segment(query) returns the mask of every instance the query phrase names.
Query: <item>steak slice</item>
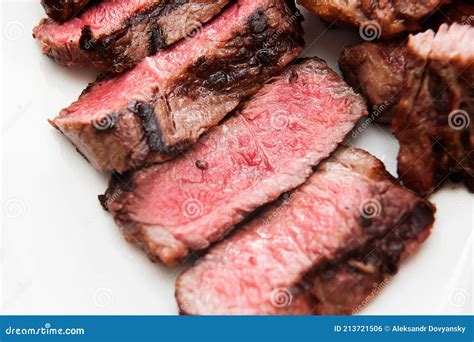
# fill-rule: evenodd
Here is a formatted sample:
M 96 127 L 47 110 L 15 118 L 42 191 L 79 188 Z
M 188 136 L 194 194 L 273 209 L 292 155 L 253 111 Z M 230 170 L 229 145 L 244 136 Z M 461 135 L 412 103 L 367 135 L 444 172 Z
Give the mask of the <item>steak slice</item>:
M 142 166 L 146 163 L 160 162 L 181 151 L 196 141 L 207 130 L 219 122 L 240 103 L 242 99 L 255 93 L 272 76 L 278 73 L 301 53 L 304 42 L 300 22 L 302 18 L 292 2 L 277 0 L 238 0 L 192 39 L 182 41 L 169 50 L 160 52 L 146 59 L 132 70 L 116 77 L 99 80 L 87 88 L 77 102 L 62 111 L 52 122 L 98 170 L 122 172 Z
M 89 0 L 40 0 L 45 10 L 47 15 L 54 20 L 60 22 L 64 22 L 76 16 L 89 2 Z
M 425 0 L 421 1 L 405 0 L 375 1 L 349 0 L 329 0 L 325 1 L 313 0 L 298 0 L 298 2 L 310 11 L 317 14 L 327 21 L 333 23 L 359 28 L 362 37 L 368 40 L 372 40 L 381 36 L 386 38 L 402 34 L 403 32 L 417 30 L 421 28 L 420 21 L 425 17 L 434 12 L 441 6 L 450 3 L 452 0 Z
M 33 32 L 35 38 L 41 42 L 43 52 L 65 66 L 78 66 L 91 67 L 116 72 L 121 72 L 134 66 L 147 56 L 155 54 L 158 50 L 174 43 L 184 37 L 194 34 L 202 28 L 202 24 L 210 20 L 222 10 L 229 0 L 215 0 L 211 1 L 195 0 L 188 2 L 180 0 L 169 1 L 159 0 L 104 0 L 90 6 L 76 18 L 61 24 L 49 19 L 43 19 Z
M 391 42 L 380 42 L 374 43 L 368 42 L 345 49 L 340 57 L 339 64 L 346 80 L 349 84 L 366 97 L 372 108 L 371 112 L 372 118 L 381 123 L 391 123 L 396 113 L 398 104 L 400 97 L 400 92 L 404 82 L 405 64 L 405 42 L 393 41 Z
M 410 37 L 408 43 L 406 69 L 407 80 L 402 91 L 398 114 L 394 120 L 393 128 L 400 143 L 400 150 L 398 158 L 398 173 L 405 186 L 422 195 L 427 195 L 433 192 L 448 178 L 463 179 L 470 191 L 474 190 L 474 28 L 467 25 L 454 24 L 450 26 L 443 24 L 436 34 L 431 30 Z
M 229 315 L 329 314 L 333 315 L 348 314 L 358 311 L 359 306 L 385 284 L 388 277 L 396 273 L 402 261 L 417 250 L 421 243 L 429 236 L 435 210 L 432 205 L 397 185 L 380 161 L 364 151 L 353 148 L 342 148 L 322 164 L 319 169 L 304 185 L 279 199 L 229 238 L 212 249 L 198 261 L 197 265 L 184 273 L 177 279 L 176 296 L 181 313 L 197 315 Z
M 312 166 L 317 164 L 331 153 L 350 131 L 361 116 L 366 114 L 366 107 L 361 97 L 357 95 L 321 60 L 314 58 L 299 61 L 264 87 L 232 117 L 221 125 L 214 128 L 183 155 L 167 163 L 152 166 L 134 173 L 124 178 L 115 179 L 106 194 L 100 198 L 102 203 L 112 214 L 128 240 L 142 247 L 153 260 L 158 259 L 171 266 L 179 264 L 192 250 L 202 250 L 223 237 L 248 214 L 264 204 L 274 200 L 284 193 L 302 184 L 312 174 Z

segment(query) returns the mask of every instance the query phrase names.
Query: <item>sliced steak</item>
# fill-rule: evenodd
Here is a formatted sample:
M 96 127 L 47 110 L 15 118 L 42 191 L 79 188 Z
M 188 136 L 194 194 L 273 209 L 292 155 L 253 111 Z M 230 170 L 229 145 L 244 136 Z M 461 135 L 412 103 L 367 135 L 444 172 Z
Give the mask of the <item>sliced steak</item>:
M 130 1 L 116 0 L 104 0 L 88 7 L 80 16 L 62 24 L 49 19 L 43 19 L 34 30 L 34 37 L 41 42 L 43 51 L 60 63 L 66 66 L 83 66 L 118 72 L 131 68 L 147 56 L 155 54 L 159 49 L 170 45 L 184 37 L 194 34 L 202 28 L 202 24 L 210 20 L 222 10 L 229 0 L 215 0 L 211 1 L 197 0 L 189 2 L 178 0 L 173 1 L 155 0 L 134 0 Z
M 405 79 L 406 41 L 393 40 L 391 41 L 369 42 L 346 48 L 341 55 L 339 64 L 346 80 L 349 84 L 366 97 L 372 108 L 371 115 L 377 122 L 390 124 L 397 112 L 400 95 Z M 466 25 L 474 26 L 474 5 L 470 5 L 461 1 L 457 1 L 442 10 L 428 22 L 427 26 L 438 27 L 444 22 L 452 23 L 456 22 Z
M 134 69 L 119 76 L 98 81 L 87 88 L 77 102 L 62 111 L 52 122 L 98 170 L 122 172 L 142 166 L 146 163 L 160 162 L 181 151 L 196 141 L 207 130 L 219 122 L 240 103 L 242 99 L 255 93 L 272 76 L 278 73 L 301 53 L 304 44 L 300 22 L 302 18 L 292 2 L 277 0 L 238 0 L 192 39 L 182 41 L 170 50 L 160 52 L 146 59 Z
M 441 6 L 450 3 L 452 0 L 425 0 L 421 1 L 405 0 L 375 1 L 349 0 L 329 0 L 325 1 L 313 0 L 298 0 L 299 3 L 309 10 L 317 14 L 327 21 L 333 23 L 359 28 L 362 37 L 368 40 L 372 40 L 381 37 L 389 37 L 401 34 L 406 31 L 413 31 L 421 28 L 420 22 L 423 18 L 437 10 Z
M 405 43 L 400 41 L 389 42 L 365 43 L 351 47 L 345 49 L 340 57 L 339 64 L 346 80 L 349 84 L 366 97 L 372 108 L 371 113 L 372 117 L 379 122 L 384 123 L 390 123 L 395 115 L 397 110 L 400 97 L 400 91 L 403 85 L 405 69 Z
M 47 15 L 54 20 L 60 22 L 64 22 L 74 17 L 88 4 L 90 0 L 42 0 L 41 2 L 45 10 Z
M 474 192 L 474 28 L 470 26 L 454 24 L 450 26 L 443 24 L 436 34 L 431 30 L 408 38 L 406 73 L 407 80 L 402 91 L 398 113 L 392 125 L 400 142 L 400 150 L 398 158 L 398 175 L 406 186 L 422 195 L 427 195 L 434 191 L 449 177 L 456 180 L 463 179 L 470 190 Z
M 343 148 L 321 165 L 319 169 L 304 185 L 279 199 L 226 240 L 210 250 L 197 264 L 177 279 L 176 296 L 181 313 L 197 315 L 229 315 L 329 314 L 333 315 L 348 314 L 358 311 L 360 305 L 386 284 L 386 279 L 396 273 L 402 261 L 416 250 L 429 235 L 435 209 L 431 204 L 398 186 L 387 172 L 381 162 L 366 152 L 353 148 Z
M 112 213 L 128 240 L 142 247 L 152 259 L 160 259 L 168 265 L 176 265 L 187 256 L 190 250 L 205 249 L 212 243 L 224 237 L 234 226 L 255 209 L 277 198 L 283 193 L 301 185 L 312 174 L 312 167 L 328 156 L 344 138 L 361 116 L 366 114 L 365 102 L 323 62 L 314 58 L 300 61 L 266 85 L 230 119 L 213 129 L 183 155 L 169 162 L 144 169 L 123 178 L 115 179 L 106 194 L 101 197 L 102 204 Z

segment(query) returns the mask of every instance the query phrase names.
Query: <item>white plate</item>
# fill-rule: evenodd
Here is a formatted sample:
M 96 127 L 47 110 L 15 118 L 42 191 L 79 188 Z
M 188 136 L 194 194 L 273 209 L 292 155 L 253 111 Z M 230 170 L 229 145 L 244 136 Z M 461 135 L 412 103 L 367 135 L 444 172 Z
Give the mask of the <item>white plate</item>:
M 4 314 L 177 314 L 174 296 L 174 281 L 179 270 L 172 271 L 162 266 L 152 263 L 137 249 L 125 242 L 110 216 L 102 210 L 96 197 L 106 189 L 108 179 L 94 170 L 75 150 L 73 146 L 48 124 L 47 120 L 74 101 L 89 82 L 94 80 L 96 73 L 92 71 L 63 68 L 41 54 L 39 45 L 31 38 L 31 30 L 44 14 L 38 1 L 2 1 L 1 48 L 2 84 L 2 213 L 2 306 Z M 472 314 L 472 265 L 473 197 L 461 186 L 447 185 L 431 199 L 438 206 L 437 219 L 432 235 L 418 254 L 409 260 L 382 292 L 362 313 L 367 314 Z M 324 59 L 335 68 L 342 48 L 359 40 L 358 32 L 339 29 L 326 29 L 316 17 L 304 12 L 308 56 L 316 55 Z M 395 173 L 398 144 L 387 130 L 374 126 L 366 130 L 354 143 L 382 159 L 391 173 Z

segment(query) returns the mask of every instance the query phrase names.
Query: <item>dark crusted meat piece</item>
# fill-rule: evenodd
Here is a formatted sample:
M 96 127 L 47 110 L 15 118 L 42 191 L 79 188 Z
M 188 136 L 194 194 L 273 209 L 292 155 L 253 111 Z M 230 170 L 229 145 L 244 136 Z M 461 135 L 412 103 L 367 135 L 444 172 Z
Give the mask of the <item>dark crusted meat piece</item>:
M 441 6 L 451 2 L 451 0 L 425 0 L 421 1 L 407 0 L 364 1 L 360 0 L 299 0 L 297 1 L 309 10 L 319 15 L 325 20 L 329 22 L 359 28 L 363 37 L 370 40 L 380 37 L 389 37 L 401 34 L 406 31 L 413 31 L 421 28 L 419 21 L 436 10 Z
M 406 75 L 407 79 L 402 91 L 398 114 L 394 120 L 393 127 L 401 146 L 398 158 L 398 175 L 406 186 L 422 195 L 427 195 L 434 191 L 450 177 L 456 180 L 463 179 L 470 190 L 474 191 L 474 30 L 471 26 L 454 24 L 450 26 L 443 24 L 436 34 L 431 30 L 410 37 L 407 49 Z
M 365 43 L 347 48 L 343 52 L 340 58 L 339 64 L 346 80 L 354 89 L 366 97 L 372 109 L 371 114 L 374 119 L 382 123 L 391 123 L 396 113 L 400 96 L 400 92 L 405 78 L 405 42 L 399 41 L 391 42 Z

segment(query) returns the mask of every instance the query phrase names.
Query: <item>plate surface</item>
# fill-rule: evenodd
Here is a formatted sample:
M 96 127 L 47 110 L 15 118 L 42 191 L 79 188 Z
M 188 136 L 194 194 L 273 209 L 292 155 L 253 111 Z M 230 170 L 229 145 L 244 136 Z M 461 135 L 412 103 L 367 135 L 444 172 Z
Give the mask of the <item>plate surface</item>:
M 31 37 L 31 30 L 44 14 L 38 1 L 1 1 L 2 111 L 1 115 L 2 159 L 2 237 L 1 264 L 2 314 L 178 314 L 174 297 L 174 280 L 181 270 L 171 270 L 151 262 L 137 249 L 125 242 L 110 216 L 102 210 L 96 196 L 106 189 L 108 179 L 94 170 L 75 150 L 73 146 L 46 122 L 75 100 L 88 83 L 95 79 L 96 71 L 63 68 L 41 54 L 40 47 Z M 474 198 L 461 186 L 447 184 L 444 189 L 431 198 L 438 208 L 436 223 L 431 236 L 417 255 L 410 259 L 361 314 L 472 314 L 472 259 Z M 307 47 L 304 55 L 321 57 L 337 70 L 337 61 L 342 48 L 361 40 L 356 31 L 325 27 L 317 17 L 304 11 Z M 349 143 L 367 150 L 383 160 L 391 173 L 395 174 L 398 143 L 386 129 L 373 125 Z

